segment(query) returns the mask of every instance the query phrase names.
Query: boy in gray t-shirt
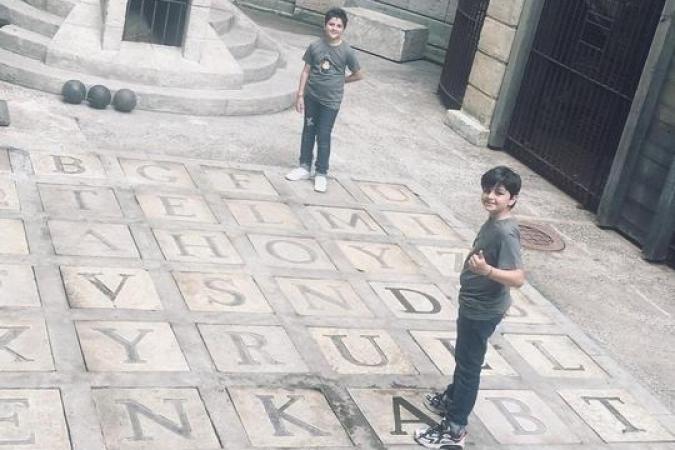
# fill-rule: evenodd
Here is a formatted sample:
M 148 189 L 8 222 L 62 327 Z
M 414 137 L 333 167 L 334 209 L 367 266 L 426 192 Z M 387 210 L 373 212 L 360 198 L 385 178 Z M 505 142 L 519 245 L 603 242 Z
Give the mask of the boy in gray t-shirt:
M 511 303 L 509 287 L 521 287 L 525 280 L 520 251 L 520 235 L 518 225 L 511 212 L 521 188 L 521 177 L 506 166 L 499 166 L 488 171 L 481 178 L 482 195 L 481 202 L 490 216 L 480 229 L 460 275 L 459 310 L 457 322 L 457 339 L 455 347 L 455 369 L 453 379 L 444 392 L 428 394 L 425 398 L 426 407 L 444 418 L 439 425 L 415 431 L 414 439 L 424 447 L 437 449 L 462 448 L 465 442 L 468 417 L 476 402 L 480 379 L 480 374 L 487 348 L 487 341 L 504 316 Z
M 324 37 L 310 44 L 303 57 L 305 65 L 301 75 L 296 100 L 296 110 L 304 115 L 304 123 L 302 135 L 299 166 L 286 175 L 286 179 L 293 181 L 310 179 L 314 145 L 317 144 L 317 155 L 315 168 L 314 187 L 317 192 L 325 192 L 327 187 L 326 175 L 329 167 L 331 137 L 332 129 L 340 107 L 344 91 L 344 84 L 362 79 L 363 75 L 354 51 L 342 38 L 342 34 L 347 24 L 346 12 L 339 8 L 332 8 L 325 15 Z M 345 77 L 347 67 L 352 74 Z

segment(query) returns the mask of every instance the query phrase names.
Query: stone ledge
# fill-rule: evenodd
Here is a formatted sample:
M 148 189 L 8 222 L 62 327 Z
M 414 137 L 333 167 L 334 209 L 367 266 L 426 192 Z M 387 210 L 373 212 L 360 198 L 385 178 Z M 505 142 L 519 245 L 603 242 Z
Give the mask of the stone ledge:
M 345 8 L 349 15 L 350 22 L 345 34 L 347 41 L 354 47 L 386 58 L 394 61 L 403 62 L 423 58 L 428 38 L 428 30 L 425 26 L 384 14 L 380 12 L 358 7 Z
M 489 135 L 489 130 L 485 127 L 476 119 L 462 110 L 448 110 L 445 118 L 444 123 L 468 142 L 474 145 L 483 147 L 487 146 Z

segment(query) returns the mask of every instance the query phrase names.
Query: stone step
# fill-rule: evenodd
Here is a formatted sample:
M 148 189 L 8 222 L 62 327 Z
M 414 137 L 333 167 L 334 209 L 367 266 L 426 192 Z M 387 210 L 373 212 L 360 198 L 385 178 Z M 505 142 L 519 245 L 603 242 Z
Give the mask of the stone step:
M 226 33 L 219 36 L 226 45 L 227 45 L 228 49 L 234 57 L 238 59 L 248 55 L 255 49 L 258 33 L 255 29 L 243 27 L 236 24 Z
M 279 60 L 279 53 L 275 51 L 256 48 L 252 53 L 238 60 L 244 75 L 244 82 L 247 83 L 255 82 L 265 80 L 273 76 L 278 66 Z
M 67 0 L 23 0 L 27 3 L 38 9 L 40 9 L 58 16 L 65 18 L 70 12 L 75 5 L 71 2 Z
M 0 28 L 0 47 L 18 54 L 41 61 L 44 61 L 49 43 L 50 39 L 40 34 L 35 33 L 13 25 L 8 25 Z
M 210 15 L 209 21 L 211 25 L 214 29 L 218 35 L 222 35 L 230 31 L 235 22 L 236 18 L 234 12 L 218 9 L 212 9 Z
M 235 115 L 264 114 L 281 111 L 290 107 L 293 103 L 297 85 L 297 67 L 279 69 L 272 78 L 260 82 L 247 84 L 241 90 L 206 90 L 162 87 L 140 85 L 86 75 L 45 65 L 38 61 L 16 54 L 4 49 L 0 49 L 0 79 L 15 84 L 55 94 L 60 94 L 63 83 L 70 79 L 79 79 L 88 86 L 103 84 L 113 91 L 123 88 L 133 89 L 138 97 L 138 109 L 197 115 Z
M 5 18 L 9 23 L 42 35 L 50 38 L 55 35 L 63 21 L 63 18 L 51 13 L 37 8 L 21 0 L 0 0 L 0 18 Z

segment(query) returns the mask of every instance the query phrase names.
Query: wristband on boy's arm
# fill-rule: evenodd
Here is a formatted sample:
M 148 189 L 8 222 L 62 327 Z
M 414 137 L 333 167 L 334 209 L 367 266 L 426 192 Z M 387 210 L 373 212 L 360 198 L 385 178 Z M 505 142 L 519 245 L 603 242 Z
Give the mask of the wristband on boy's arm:
M 489 270 L 488 271 L 484 276 L 488 278 L 489 278 L 489 277 L 493 270 L 493 267 L 491 266 L 489 266 Z

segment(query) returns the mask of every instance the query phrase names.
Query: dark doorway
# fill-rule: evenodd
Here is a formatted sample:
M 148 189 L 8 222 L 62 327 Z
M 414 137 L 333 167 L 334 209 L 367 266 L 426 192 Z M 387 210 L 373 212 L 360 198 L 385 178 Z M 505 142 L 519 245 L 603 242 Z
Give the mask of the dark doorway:
M 128 0 L 125 21 L 123 40 L 173 46 L 182 46 L 188 8 L 188 0 Z
M 597 208 L 631 105 L 665 0 L 546 0 L 544 6 L 510 126 L 506 146 L 507 150 L 592 210 Z
M 451 109 L 460 109 L 462 104 L 478 44 L 489 1 L 490 0 L 459 0 L 441 77 L 438 92 L 445 107 Z

